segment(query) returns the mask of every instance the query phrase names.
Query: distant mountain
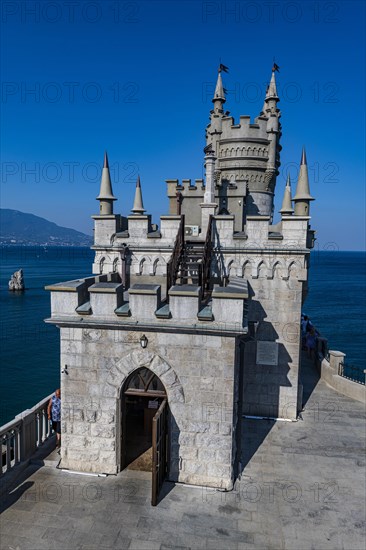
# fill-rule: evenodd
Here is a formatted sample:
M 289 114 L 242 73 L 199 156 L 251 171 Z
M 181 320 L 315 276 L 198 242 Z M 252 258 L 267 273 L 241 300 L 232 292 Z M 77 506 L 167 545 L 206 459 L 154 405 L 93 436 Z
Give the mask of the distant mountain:
M 62 227 L 41 217 L 11 209 L 0 209 L 0 244 L 37 245 L 72 246 L 90 246 L 92 243 L 92 237 L 73 229 Z

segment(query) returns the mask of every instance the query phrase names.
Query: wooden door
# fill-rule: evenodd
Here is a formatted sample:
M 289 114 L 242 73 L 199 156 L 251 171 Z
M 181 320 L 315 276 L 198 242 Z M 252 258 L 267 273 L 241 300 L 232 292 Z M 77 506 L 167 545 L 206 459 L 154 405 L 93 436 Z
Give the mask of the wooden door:
M 168 413 L 167 400 L 164 399 L 154 417 L 152 423 L 152 496 L 151 503 L 153 507 L 157 505 L 159 493 L 165 478 L 167 471 L 167 423 Z

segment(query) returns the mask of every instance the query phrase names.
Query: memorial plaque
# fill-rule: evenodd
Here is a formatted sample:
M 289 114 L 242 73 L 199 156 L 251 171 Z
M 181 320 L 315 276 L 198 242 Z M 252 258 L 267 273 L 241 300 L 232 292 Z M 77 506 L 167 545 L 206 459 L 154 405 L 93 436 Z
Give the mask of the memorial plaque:
M 278 343 L 274 342 L 264 341 L 257 341 L 256 360 L 256 364 L 269 365 L 278 366 Z

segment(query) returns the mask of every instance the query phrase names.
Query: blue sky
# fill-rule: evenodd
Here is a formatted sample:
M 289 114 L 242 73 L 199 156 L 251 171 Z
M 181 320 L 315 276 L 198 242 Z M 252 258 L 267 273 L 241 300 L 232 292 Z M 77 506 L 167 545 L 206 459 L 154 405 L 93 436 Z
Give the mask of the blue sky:
M 312 225 L 317 231 L 318 249 L 361 250 L 365 245 L 365 7 L 363 2 L 273 1 L 147 1 L 49 1 L 2 2 L 2 66 L 1 206 L 32 213 L 88 233 L 92 230 L 91 215 L 98 212 L 97 196 L 104 149 L 108 149 L 115 195 L 119 198 L 114 210 L 125 215 L 131 210 L 137 171 L 141 176 L 145 207 L 157 223 L 159 215 L 167 212 L 165 178 L 202 178 L 204 132 L 211 106 L 211 92 L 220 59 L 231 71 L 224 75 L 225 86 L 229 91 L 226 107 L 236 119 L 241 114 L 257 116 L 261 108 L 274 57 L 281 70 L 277 77 L 283 128 L 281 162 L 281 173 L 277 180 L 276 210 L 280 209 L 287 170 L 291 174 L 294 186 L 302 145 L 306 146 L 310 175 L 311 191 L 316 200 L 312 205 Z

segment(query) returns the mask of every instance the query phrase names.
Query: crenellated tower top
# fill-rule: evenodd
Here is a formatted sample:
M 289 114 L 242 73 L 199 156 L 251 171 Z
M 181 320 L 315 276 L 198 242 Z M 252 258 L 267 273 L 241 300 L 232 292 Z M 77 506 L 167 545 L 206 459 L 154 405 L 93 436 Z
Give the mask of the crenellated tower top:
M 280 111 L 277 106 L 279 100 L 275 73 L 278 69 L 278 65 L 274 64 L 270 81 L 267 87 L 263 109 L 259 116 L 252 123 L 249 116 L 240 116 L 239 124 L 235 122 L 233 117 L 229 116 L 229 112 L 224 112 L 223 106 L 226 101 L 225 92 L 223 85 L 220 66 L 213 100 L 214 108 L 210 113 L 210 122 L 206 130 L 206 145 L 211 145 L 217 158 L 215 168 L 216 192 L 220 209 L 227 211 L 235 215 L 235 227 L 239 232 L 244 228 L 246 215 L 260 215 L 273 217 L 273 201 L 277 175 L 280 164 L 280 153 L 281 147 L 279 143 L 281 134 Z

